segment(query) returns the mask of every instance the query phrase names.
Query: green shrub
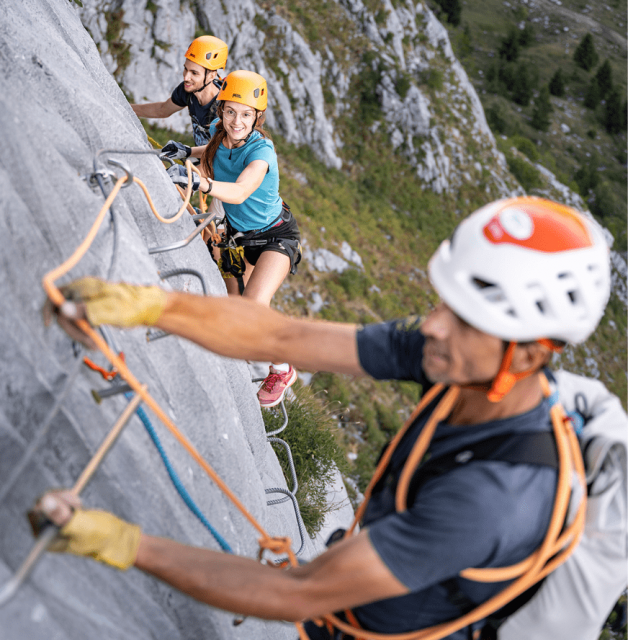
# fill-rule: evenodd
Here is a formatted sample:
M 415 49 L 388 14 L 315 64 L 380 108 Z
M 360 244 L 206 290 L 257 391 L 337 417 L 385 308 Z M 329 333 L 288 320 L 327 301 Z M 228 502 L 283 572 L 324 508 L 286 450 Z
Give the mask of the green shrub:
M 338 275 L 338 281 L 339 283 L 346 293 L 350 300 L 367 296 L 368 280 L 362 271 L 354 268 L 349 268 Z
M 289 443 L 299 485 L 296 496 L 306 530 L 311 538 L 319 531 L 330 508 L 326 501 L 327 487 L 331 482 L 337 469 L 344 473 L 348 472 L 348 464 L 343 451 L 337 440 L 337 428 L 334 420 L 328 410 L 309 388 L 300 386 L 294 393 L 292 398 L 286 398 L 285 405 L 288 417 L 288 424 L 283 432 L 277 435 Z M 262 413 L 267 431 L 272 431 L 283 425 L 283 415 L 275 410 L 264 410 Z M 285 476 L 287 484 L 291 489 L 292 479 L 287 454 L 283 446 L 275 446 L 274 448 Z
M 434 68 L 430 68 L 421 74 L 421 81 L 429 87 L 435 90 L 441 90 L 443 86 L 444 79 L 444 75 L 442 71 L 438 69 Z
M 461 19 L 462 6 L 460 0 L 436 0 L 439 5 L 447 17 L 447 22 L 453 26 L 459 26 Z
M 536 162 L 539 160 L 539 153 L 537 149 L 535 144 L 528 138 L 519 135 L 515 135 L 509 139 L 510 144 L 526 155 L 531 161 Z
M 411 85 L 410 75 L 404 72 L 400 72 L 396 80 L 395 85 L 395 89 L 402 101 L 406 96 Z
M 506 154 L 506 157 L 509 169 L 525 190 L 528 191 L 542 186 L 542 182 L 539 171 L 527 161 L 522 158 L 510 154 Z

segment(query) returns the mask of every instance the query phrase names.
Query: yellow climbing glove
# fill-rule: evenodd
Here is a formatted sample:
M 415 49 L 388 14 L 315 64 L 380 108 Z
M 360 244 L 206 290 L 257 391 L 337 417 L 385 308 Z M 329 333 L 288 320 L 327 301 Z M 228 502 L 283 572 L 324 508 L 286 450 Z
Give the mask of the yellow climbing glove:
M 70 553 L 76 555 L 90 557 L 105 564 L 124 570 L 133 565 L 137 556 L 141 534 L 140 526 L 129 523 L 106 511 L 78 509 L 74 514 L 69 522 L 62 527 L 58 535 L 49 547 L 49 551 Z
M 67 301 L 83 302 L 88 321 L 94 326 L 108 324 L 124 327 L 132 327 L 142 325 L 154 325 L 162 314 L 166 301 L 167 293 L 158 286 L 142 286 L 123 283 L 111 283 L 92 277 L 87 277 L 75 281 L 60 289 Z

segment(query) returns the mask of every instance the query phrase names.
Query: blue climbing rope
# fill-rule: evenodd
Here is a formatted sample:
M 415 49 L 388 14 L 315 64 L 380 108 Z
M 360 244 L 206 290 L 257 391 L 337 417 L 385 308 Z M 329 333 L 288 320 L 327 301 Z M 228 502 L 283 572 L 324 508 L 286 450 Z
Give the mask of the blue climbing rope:
M 217 532 L 198 507 L 182 483 L 171 463 L 151 422 L 143 408 L 141 406 L 135 411 L 142 422 L 161 457 L 163 461 L 169 476 L 175 488 L 189 509 L 200 521 L 212 535 L 223 550 L 228 553 L 233 553 L 233 550 L 223 537 Z M 125 393 L 125 397 L 130 400 L 134 395 L 130 393 Z

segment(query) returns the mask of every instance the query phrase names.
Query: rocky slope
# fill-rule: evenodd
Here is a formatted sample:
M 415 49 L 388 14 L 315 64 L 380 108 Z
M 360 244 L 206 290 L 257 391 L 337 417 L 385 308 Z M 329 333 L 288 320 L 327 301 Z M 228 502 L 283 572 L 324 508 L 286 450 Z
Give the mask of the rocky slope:
M 102 193 L 81 178 L 91 173 L 95 154 L 100 149 L 149 149 L 144 132 L 79 19 L 77 8 L 66 0 L 27 0 L 21 3 L 4 3 L 5 18 L 0 27 L 0 134 L 6 147 L 0 163 L 1 294 L 0 337 L 2 381 L 0 396 L 0 585 L 18 568 L 33 543 L 24 513 L 47 487 L 71 486 L 126 404 L 121 395 L 95 403 L 90 390 L 110 387 L 100 375 L 81 364 L 69 338 L 57 327 L 43 328 L 41 276 L 66 259 L 86 234 L 103 203 Z M 172 336 L 147 344 L 145 331 L 109 331 L 108 339 L 125 354 L 128 366 L 271 535 L 290 535 L 298 546 L 299 534 L 291 502 L 269 507 L 264 489 L 286 485 L 277 459 L 267 439 L 247 364 L 219 358 Z M 115 639 L 294 638 L 292 626 L 251 620 L 234 629 L 231 617 L 190 600 L 135 570 L 125 574 L 83 559 L 46 555 L 16 597 L 0 610 L 0 635 L 7 640 L 103 638 Z M 217 543 L 186 508 L 168 478 L 161 459 L 138 418 L 134 417 L 83 495 L 88 506 L 108 509 L 143 526 L 145 531 L 216 549 Z M 195 227 L 187 215 L 171 226 L 155 220 L 139 187 L 133 184 L 115 199 L 115 231 L 108 218 L 85 257 L 68 276 L 94 275 L 145 283 L 160 282 L 160 273 L 175 268 L 196 268 L 213 295 L 225 295 L 223 283 L 200 240 L 176 251 L 149 256 L 147 247 L 172 243 L 188 236 Z M 238 554 L 255 556 L 258 535 L 149 411 L 150 418 L 177 473 L 202 511 Z M 123 174 L 120 169 L 105 162 L 108 157 L 123 162 L 147 185 L 159 213 L 170 217 L 182 203 L 157 158 L 111 153 L 101 157 L 99 168 Z M 199 280 L 188 275 L 168 280 L 169 286 L 200 292 Z M 303 557 L 311 556 L 322 544 L 306 539 Z M 107 364 L 99 354 L 90 354 L 99 365 Z
M 373 131 L 383 126 L 394 149 L 399 147 L 415 167 L 417 178 L 438 193 L 455 190 L 490 173 L 494 181 L 487 190 L 494 196 L 504 196 L 518 189 L 492 136 L 478 97 L 460 63 L 454 58 L 447 32 L 422 1 L 366 3 L 353 0 L 340 0 L 336 3 L 270 3 L 242 0 L 226 3 L 204 0 L 188 4 L 176 0 L 100 2 L 85 3 L 80 16 L 99 48 L 105 64 L 129 96 L 138 101 L 164 100 L 180 80 L 183 55 L 198 26 L 200 31 L 215 34 L 231 45 L 227 70 L 241 68 L 253 69 L 265 76 L 269 84 L 268 125 L 297 145 L 309 145 L 328 166 L 340 168 L 345 161 L 343 147 L 346 141 L 339 121 L 355 113 L 356 99 L 371 98 L 381 106 L 376 116 L 367 123 Z M 168 121 L 168 126 L 183 129 L 188 125 L 184 114 Z

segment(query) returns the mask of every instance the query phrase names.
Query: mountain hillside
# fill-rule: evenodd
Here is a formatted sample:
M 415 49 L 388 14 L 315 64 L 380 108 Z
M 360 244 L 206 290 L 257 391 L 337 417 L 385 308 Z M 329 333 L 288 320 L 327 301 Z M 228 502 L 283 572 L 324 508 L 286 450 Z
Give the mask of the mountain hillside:
M 585 211 L 611 192 L 618 198 L 613 177 L 626 172 L 619 150 L 626 133 L 608 134 L 597 124 L 595 141 L 586 135 L 581 95 L 572 86 L 563 99 L 550 98 L 555 107 L 548 132 L 528 139 L 534 94 L 527 109 L 513 103 L 511 94 L 494 95 L 484 81 L 510 26 L 534 37 L 520 52 L 520 61 L 528 68 L 537 95 L 551 65 L 566 59 L 566 75 L 581 76 L 569 59 L 586 28 L 599 29 L 598 53 L 611 56 L 617 87 L 626 87 L 621 74 L 623 37 L 613 28 L 622 12 L 619 4 L 607 10 L 595 5 L 581 15 L 576 4 L 527 0 L 483 3 L 473 0 L 459 2 L 461 22 L 455 27 L 441 8 L 457 2 L 368 0 L 283 0 L 272 2 L 199 0 L 195 2 L 120 0 L 88 3 L 80 11 L 82 21 L 96 42 L 104 62 L 131 101 L 163 101 L 180 81 L 184 51 L 193 37 L 207 32 L 222 38 L 231 46 L 227 69 L 250 68 L 264 75 L 269 83 L 269 123 L 280 158 L 281 193 L 295 213 L 304 236 L 305 258 L 296 277 L 286 279 L 273 304 L 288 313 L 364 323 L 427 311 L 435 300 L 425 270 L 428 258 L 442 239 L 449 235 L 461 217 L 490 200 L 524 192 L 547 196 Z M 361 486 L 382 443 L 397 429 L 418 394 L 412 385 L 358 381 L 316 373 L 311 388 L 324 394 L 345 430 L 348 449 L 355 455 L 354 476 Z M 588 342 L 557 357 L 555 365 L 601 379 L 626 402 L 626 278 L 625 215 L 617 208 L 598 219 L 609 228 L 608 242 L 613 244 L 613 295 L 599 330 Z M 607 160 L 620 163 L 606 175 L 600 167 L 586 166 L 589 178 L 599 177 L 597 191 L 579 186 L 564 150 L 574 149 L 584 164 L 589 140 Z M 164 144 L 171 136 L 190 142 L 188 118 L 184 111 L 168 120 L 144 123 L 151 136 Z

